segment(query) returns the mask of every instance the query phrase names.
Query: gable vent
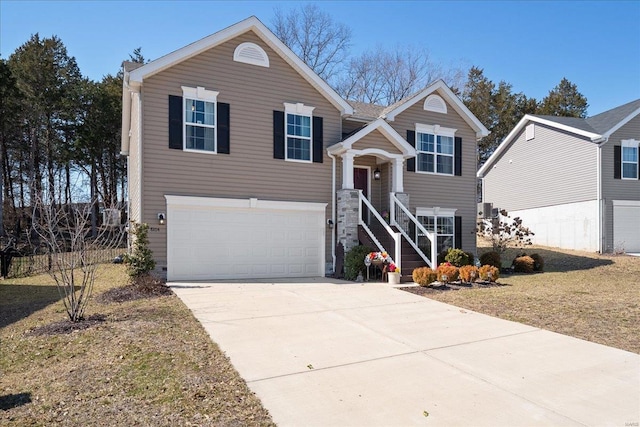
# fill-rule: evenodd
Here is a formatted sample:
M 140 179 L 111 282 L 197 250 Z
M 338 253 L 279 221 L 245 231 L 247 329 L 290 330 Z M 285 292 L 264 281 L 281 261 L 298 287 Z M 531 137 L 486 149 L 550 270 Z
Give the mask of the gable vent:
M 249 42 L 245 42 L 237 46 L 234 52 L 234 61 L 255 65 L 265 67 L 269 67 L 269 59 L 265 51 L 259 46 L 254 43 Z
M 447 107 L 445 102 L 439 95 L 432 94 L 427 97 L 424 103 L 424 110 L 436 112 L 446 114 L 447 112 Z

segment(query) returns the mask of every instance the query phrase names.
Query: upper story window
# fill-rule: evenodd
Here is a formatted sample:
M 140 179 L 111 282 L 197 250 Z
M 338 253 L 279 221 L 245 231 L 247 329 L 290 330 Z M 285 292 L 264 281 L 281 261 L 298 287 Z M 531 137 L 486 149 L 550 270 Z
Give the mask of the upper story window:
M 286 159 L 295 161 L 312 162 L 313 143 L 312 126 L 312 114 L 314 107 L 310 107 L 300 103 L 296 104 L 291 104 L 285 103 L 285 146 Z
M 622 179 L 632 179 L 637 180 L 639 172 L 639 146 L 640 142 L 635 140 L 623 140 L 621 146 L 621 164 L 622 168 L 621 171 Z
M 418 124 L 416 127 L 416 150 L 418 154 L 416 167 L 418 172 L 434 173 L 439 174 L 450 175 L 454 175 L 454 164 L 455 146 L 454 141 L 456 129 L 444 128 L 437 125 L 431 126 Z
M 216 153 L 216 120 L 217 116 L 216 112 L 217 96 L 219 92 L 207 90 L 202 87 L 193 88 L 189 87 L 182 87 L 183 92 L 184 114 L 184 150 L 202 151 Z

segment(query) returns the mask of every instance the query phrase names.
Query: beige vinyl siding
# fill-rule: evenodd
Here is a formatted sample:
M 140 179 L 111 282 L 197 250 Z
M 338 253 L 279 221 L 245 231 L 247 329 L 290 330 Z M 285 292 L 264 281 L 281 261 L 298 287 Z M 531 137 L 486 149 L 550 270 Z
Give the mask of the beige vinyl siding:
M 363 150 L 369 148 L 374 148 L 378 149 L 383 150 L 392 154 L 401 154 L 401 151 L 391 142 L 383 135 L 377 130 L 370 133 L 353 144 L 352 148 L 356 150 Z
M 487 172 L 483 182 L 484 201 L 493 203 L 495 207 L 510 211 L 544 207 L 593 200 L 597 199 L 597 146 L 587 138 L 539 124 L 535 123 L 535 138 L 527 142 L 524 128 L 510 146 L 495 163 L 493 167 Z
M 417 207 L 431 208 L 436 207 L 457 209 L 456 216 L 462 216 L 462 248 L 467 251 L 475 252 L 476 248 L 475 228 L 476 222 L 476 142 L 475 131 L 458 115 L 450 104 L 447 105 L 447 114 L 431 112 L 423 109 L 424 100 L 420 100 L 397 116 L 395 120 L 388 123 L 405 139 L 407 135 L 407 130 L 415 130 L 416 124 L 433 125 L 456 129 L 455 137 L 462 137 L 462 176 L 441 175 L 410 172 L 404 171 L 404 192 L 410 194 L 410 207 L 414 214 Z
M 164 195 L 183 195 L 292 201 L 317 202 L 327 203 L 327 218 L 331 217 L 331 160 L 325 154 L 324 163 L 304 163 L 290 162 L 273 158 L 273 110 L 284 111 L 284 102 L 299 103 L 315 107 L 312 115 L 323 117 L 324 147 L 337 143 L 341 137 L 341 117 L 335 107 L 254 34 L 249 32 L 153 76 L 144 82 L 143 172 L 144 184 L 143 220 L 157 225 L 156 214 L 166 210 Z M 230 155 L 187 152 L 168 148 L 168 94 L 182 96 L 181 86 L 202 87 L 219 92 L 218 102 L 230 103 Z M 233 61 L 234 49 L 243 42 L 253 42 L 262 47 L 269 55 L 270 67 L 266 68 Z M 166 228 L 162 226 L 150 232 L 150 244 L 160 268 L 166 266 Z M 328 229 L 326 255 L 330 262 L 331 235 Z
M 621 145 L 621 140 L 632 139 L 640 140 L 640 116 L 636 116 L 617 131 L 611 135 L 607 143 L 602 146 L 602 196 L 604 200 L 604 221 L 605 251 L 612 251 L 613 249 L 613 200 L 640 200 L 640 180 L 630 180 L 614 179 L 614 145 Z

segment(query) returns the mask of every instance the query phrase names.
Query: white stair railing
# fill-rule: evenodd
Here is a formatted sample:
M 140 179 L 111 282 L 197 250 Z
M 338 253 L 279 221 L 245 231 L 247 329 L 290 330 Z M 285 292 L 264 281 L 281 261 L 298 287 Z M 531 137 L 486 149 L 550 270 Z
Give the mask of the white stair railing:
M 396 266 L 401 270 L 401 233 L 394 231 L 387 223 L 360 190 L 359 195 L 360 202 L 359 205 L 359 223 L 381 252 L 392 252 L 383 247 L 383 246 L 375 236 L 367 224 L 362 220 L 363 205 L 367 207 L 375 219 L 381 224 L 383 229 L 391 236 L 394 242 L 393 254 L 392 258 Z
M 436 233 L 427 231 L 426 229 L 417 219 L 400 201 L 396 196 L 394 192 L 390 194 L 391 207 L 391 225 L 396 226 L 411 245 L 426 263 L 429 267 L 434 268 L 437 260 L 437 246 Z M 430 247 L 431 259 L 421 250 L 421 247 Z M 422 244 L 422 239 L 428 239 L 428 244 Z

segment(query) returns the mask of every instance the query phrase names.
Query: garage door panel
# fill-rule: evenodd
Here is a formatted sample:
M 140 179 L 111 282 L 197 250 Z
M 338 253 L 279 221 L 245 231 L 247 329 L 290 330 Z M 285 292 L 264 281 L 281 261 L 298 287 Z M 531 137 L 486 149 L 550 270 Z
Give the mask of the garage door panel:
M 189 280 L 318 276 L 324 273 L 325 205 L 321 204 L 282 202 L 268 202 L 273 205 L 283 204 L 289 209 L 233 208 L 213 206 L 203 206 L 213 200 L 223 199 L 185 198 L 193 202 L 193 206 L 178 204 L 173 205 L 169 200 L 180 200 L 181 196 L 167 196 L 168 228 L 168 280 Z

